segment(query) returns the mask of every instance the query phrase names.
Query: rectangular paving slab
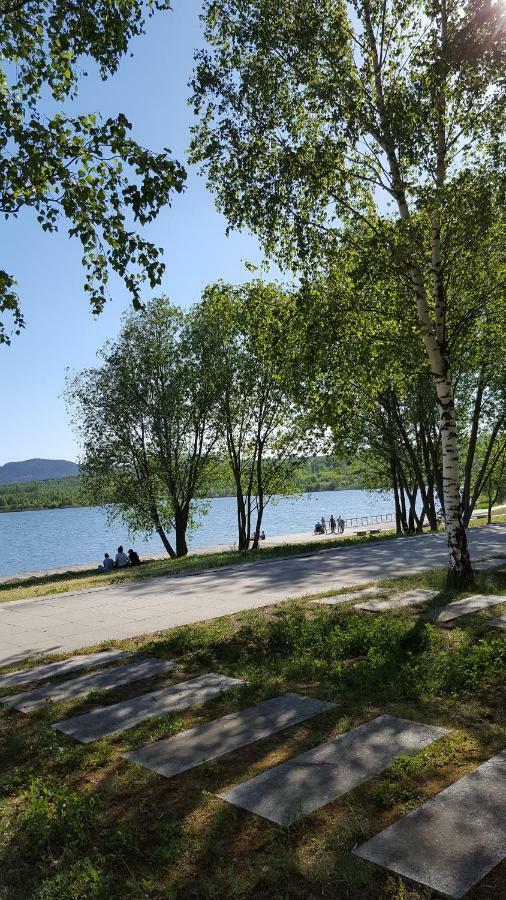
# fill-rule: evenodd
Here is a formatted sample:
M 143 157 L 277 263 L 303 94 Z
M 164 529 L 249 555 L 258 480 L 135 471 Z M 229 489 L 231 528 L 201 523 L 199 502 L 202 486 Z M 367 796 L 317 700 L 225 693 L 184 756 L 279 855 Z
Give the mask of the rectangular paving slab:
M 372 600 L 357 604 L 355 608 L 372 612 L 380 612 L 400 608 L 423 604 L 431 600 L 438 595 L 439 592 L 422 589 L 414 589 L 402 593 L 396 594 L 386 599 L 382 599 Z
M 95 690 L 110 690 L 122 685 L 154 676 L 169 671 L 174 667 L 174 663 L 151 658 L 146 658 L 105 671 L 83 675 L 78 678 L 56 684 L 50 684 L 31 691 L 0 698 L 0 702 L 23 712 L 28 712 L 43 707 L 49 702 L 70 699 L 83 695 Z
M 124 758 L 138 763 L 168 778 L 199 765 L 205 761 L 214 759 L 301 722 L 317 714 L 334 708 L 335 704 L 298 695 L 294 693 L 288 693 L 259 703 L 255 706 L 242 710 L 160 741 L 140 750 L 123 753 Z
M 112 650 L 76 656 L 62 661 L 16 671 L 0 677 L 0 688 L 26 684 L 36 681 L 40 681 L 67 674 L 84 669 L 98 667 L 123 659 L 129 655 L 123 651 Z
M 263 773 L 218 795 L 224 800 L 272 821 L 285 826 L 331 802 L 384 770 L 398 756 L 419 750 L 446 733 L 445 729 L 385 715 L 381 716 Z
M 485 595 L 479 594 L 453 602 L 439 609 L 432 611 L 429 615 L 434 621 L 443 622 L 451 621 L 462 616 L 481 611 L 482 610 L 502 603 L 506 603 L 506 597 L 498 595 Z
M 391 593 L 391 590 L 372 587 L 358 590 L 320 599 L 313 601 L 316 603 L 324 605 L 334 605 L 359 599 L 369 596 L 376 596 Z
M 361 846 L 353 852 L 360 857 L 457 900 L 467 892 L 506 856 L 506 751 L 503 751 Z
M 506 614 L 489 620 L 489 624 L 499 629 L 506 630 Z
M 204 703 L 225 691 L 244 684 L 241 679 L 231 678 L 220 674 L 210 673 L 131 699 L 56 723 L 51 727 L 70 736 L 83 743 L 88 743 L 114 733 L 128 729 L 150 718 Z

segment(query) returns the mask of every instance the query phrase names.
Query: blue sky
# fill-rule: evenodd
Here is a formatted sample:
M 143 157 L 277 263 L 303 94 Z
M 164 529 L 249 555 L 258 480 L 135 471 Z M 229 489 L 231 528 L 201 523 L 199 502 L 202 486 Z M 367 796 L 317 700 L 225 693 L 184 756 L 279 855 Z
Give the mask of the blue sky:
M 37 457 L 76 459 L 77 451 L 62 396 L 66 368 L 78 369 L 95 363 L 97 349 L 118 330 L 121 314 L 129 305 L 129 298 L 119 281 L 111 279 L 112 301 L 97 319 L 91 315 L 83 289 L 84 278 L 80 263 L 80 244 L 68 238 L 64 226 L 57 235 L 44 235 L 29 211 L 18 219 L 0 223 L 1 267 L 16 277 L 27 327 L 9 348 L 0 346 L 0 419 L 1 423 L 0 462 Z M 132 44 L 133 58 L 124 58 L 117 74 L 104 84 L 88 66 L 89 76 L 83 83 L 75 111 L 93 111 L 108 115 L 123 111 L 134 125 L 133 134 L 138 141 L 157 151 L 168 145 L 177 159 L 185 161 L 193 114 L 186 102 L 189 92 L 187 85 L 192 69 L 194 48 L 203 45 L 199 15 L 202 0 L 175 0 L 173 12 L 158 15 L 148 23 L 148 33 Z M 177 303 L 186 307 L 198 300 L 203 285 L 221 277 L 231 281 L 242 281 L 250 277 L 242 261 L 261 262 L 261 254 L 253 236 L 236 234 L 225 237 L 225 220 L 215 211 L 213 198 L 194 169 L 190 169 L 186 188 L 144 233 L 165 249 L 166 274 L 161 289 Z

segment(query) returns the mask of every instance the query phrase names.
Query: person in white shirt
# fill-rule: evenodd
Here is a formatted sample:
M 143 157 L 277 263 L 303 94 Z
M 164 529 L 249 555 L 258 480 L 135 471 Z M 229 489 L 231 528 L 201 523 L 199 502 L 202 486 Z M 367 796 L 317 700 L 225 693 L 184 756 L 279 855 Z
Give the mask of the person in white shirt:
M 118 548 L 114 564 L 115 568 L 121 568 L 129 564 L 129 559 L 127 555 L 124 551 L 121 545 Z
M 104 559 L 101 565 L 98 566 L 98 572 L 109 572 L 114 568 L 114 564 L 108 553 L 104 553 Z

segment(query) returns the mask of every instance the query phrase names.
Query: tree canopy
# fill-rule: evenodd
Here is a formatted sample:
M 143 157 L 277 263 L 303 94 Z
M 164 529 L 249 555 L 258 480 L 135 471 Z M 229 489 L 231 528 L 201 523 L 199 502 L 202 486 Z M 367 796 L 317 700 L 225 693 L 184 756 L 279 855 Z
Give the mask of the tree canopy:
M 69 235 L 80 240 L 86 274 L 84 289 L 88 293 L 92 310 L 98 314 L 106 301 L 109 270 L 122 278 L 137 309 L 143 280 L 153 287 L 160 282 L 163 270 L 162 250 L 133 229 L 134 222 L 142 226 L 154 219 L 161 208 L 169 202 L 172 192 L 182 190 L 185 176 L 183 168 L 171 158 L 168 148 L 156 153 L 138 144 L 131 135 L 132 125 L 122 113 L 104 120 L 93 113 L 70 116 L 68 102 L 77 96 L 80 80 L 86 75 L 83 66 L 96 65 L 103 81 L 115 72 L 133 37 L 144 34 L 147 16 L 170 9 L 168 0 L 122 0 L 121 4 L 94 0 L 82 4 L 67 0 L 1 0 L 0 5 L 0 212 L 8 219 L 31 210 L 44 231 L 55 232 L 66 219 Z M 0 267 L 0 342 L 9 342 L 12 330 L 18 332 L 24 323 L 14 274 Z
M 240 286 L 218 282 L 205 288 L 199 313 L 207 340 L 217 348 L 213 365 L 215 372 L 219 421 L 234 482 L 237 505 L 238 539 L 239 549 L 257 548 L 265 509 L 276 494 L 285 494 L 294 490 L 294 476 L 308 448 L 309 428 L 303 405 L 295 402 L 292 382 L 293 364 L 290 346 L 296 346 L 294 293 L 276 285 L 256 280 Z
M 301 0 L 206 0 L 204 11 L 207 45 L 198 55 L 194 79 L 194 106 L 200 118 L 193 142 L 193 160 L 201 162 L 230 226 L 253 228 L 268 251 L 287 265 L 306 272 L 331 260 L 340 244 L 368 235 L 369 246 L 404 283 L 434 380 L 440 421 L 450 580 L 468 584 L 472 575 L 461 504 L 458 437 L 452 368 L 457 350 L 449 343 L 449 326 L 457 324 L 461 307 L 457 289 L 449 295 L 448 280 L 473 276 L 480 280 L 483 264 L 470 228 L 468 255 L 462 253 L 462 235 L 458 236 L 463 211 L 483 189 L 504 190 L 503 159 L 500 143 L 504 120 L 505 23 L 500 4 L 492 0 L 351 0 Z M 462 329 L 470 329 L 475 321 L 466 314 L 460 318 Z
M 202 338 L 200 324 L 191 313 L 184 313 L 161 296 L 149 302 L 143 311 L 126 315 L 118 338 L 104 347 L 100 366 L 78 373 L 69 379 L 67 395 L 82 448 L 81 473 L 88 496 L 107 508 L 109 516 L 122 518 L 132 531 L 149 533 L 155 528 L 169 554 L 181 556 L 187 554 L 187 530 L 192 521 L 194 498 L 203 496 L 218 435 L 216 400 L 209 346 Z M 176 548 L 172 547 L 165 532 L 175 530 Z

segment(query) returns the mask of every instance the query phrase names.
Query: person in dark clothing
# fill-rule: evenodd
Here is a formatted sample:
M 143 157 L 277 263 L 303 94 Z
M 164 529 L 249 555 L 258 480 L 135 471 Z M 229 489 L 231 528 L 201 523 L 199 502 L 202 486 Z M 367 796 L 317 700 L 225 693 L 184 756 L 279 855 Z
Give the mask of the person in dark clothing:
M 333 515 L 331 514 L 329 521 L 330 529 L 332 534 L 334 534 L 336 529 L 336 521 Z
M 128 555 L 131 567 L 132 566 L 136 566 L 141 564 L 139 556 L 135 550 L 129 548 Z

